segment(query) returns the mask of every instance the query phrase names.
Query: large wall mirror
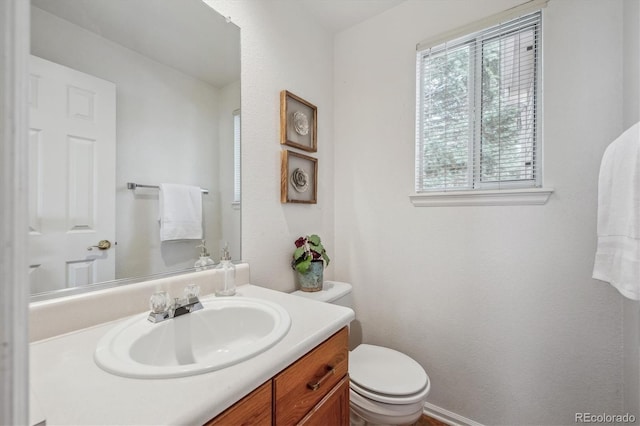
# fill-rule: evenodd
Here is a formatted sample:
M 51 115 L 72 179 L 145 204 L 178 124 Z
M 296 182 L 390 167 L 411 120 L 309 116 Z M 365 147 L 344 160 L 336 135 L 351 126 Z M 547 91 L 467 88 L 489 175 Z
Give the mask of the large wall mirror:
M 200 0 L 31 0 L 30 134 L 29 139 L 29 255 L 32 301 L 133 282 L 145 277 L 192 271 L 200 253 L 200 239 L 160 240 L 160 185 L 169 183 L 201 187 L 202 234 L 212 258 L 217 262 L 226 243 L 234 260 L 239 260 L 241 254 L 239 177 L 240 105 L 240 29 Z

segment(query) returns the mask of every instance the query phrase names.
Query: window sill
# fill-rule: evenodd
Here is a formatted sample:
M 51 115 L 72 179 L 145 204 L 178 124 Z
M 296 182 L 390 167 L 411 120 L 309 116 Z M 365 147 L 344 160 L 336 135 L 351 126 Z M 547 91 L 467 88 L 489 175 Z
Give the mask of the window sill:
M 470 191 L 430 192 L 409 195 L 409 198 L 415 207 L 463 206 L 489 206 L 522 205 L 541 205 L 545 204 L 554 190 L 553 188 L 529 188 L 525 189 L 492 190 Z

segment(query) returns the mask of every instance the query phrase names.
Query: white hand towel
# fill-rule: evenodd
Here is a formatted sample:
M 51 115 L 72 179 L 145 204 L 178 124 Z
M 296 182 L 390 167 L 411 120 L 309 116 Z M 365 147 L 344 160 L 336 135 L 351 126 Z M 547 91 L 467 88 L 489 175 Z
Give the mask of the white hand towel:
M 194 239 L 201 240 L 203 235 L 202 226 L 202 193 L 199 187 L 186 185 L 170 184 L 160 184 L 159 200 L 160 222 L 160 241 L 188 239 Z
M 593 273 L 593 278 L 611 283 L 624 296 L 634 300 L 640 300 L 640 123 L 636 123 L 608 146 L 604 153 L 600 169 L 598 197 L 598 217 L 597 230 L 598 240 Z

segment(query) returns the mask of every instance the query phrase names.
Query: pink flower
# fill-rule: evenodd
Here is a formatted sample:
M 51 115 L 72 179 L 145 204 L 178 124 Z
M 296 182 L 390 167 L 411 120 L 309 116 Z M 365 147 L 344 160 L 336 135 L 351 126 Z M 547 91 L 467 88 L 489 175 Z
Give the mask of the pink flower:
M 299 237 L 295 242 L 296 247 L 298 248 L 304 245 L 305 243 L 305 238 L 303 237 Z

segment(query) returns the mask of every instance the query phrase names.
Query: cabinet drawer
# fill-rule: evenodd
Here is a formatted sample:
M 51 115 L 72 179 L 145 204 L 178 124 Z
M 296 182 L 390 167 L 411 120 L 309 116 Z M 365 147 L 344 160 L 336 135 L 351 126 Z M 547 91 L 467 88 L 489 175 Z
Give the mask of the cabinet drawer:
M 345 327 L 289 367 L 274 378 L 275 414 L 275 422 L 278 426 L 291 425 L 298 422 L 339 382 L 344 378 L 348 370 L 348 331 Z
M 270 426 L 272 418 L 272 381 L 270 380 L 264 384 L 215 418 L 205 424 L 205 426 L 223 426 L 227 425 L 258 426 Z

